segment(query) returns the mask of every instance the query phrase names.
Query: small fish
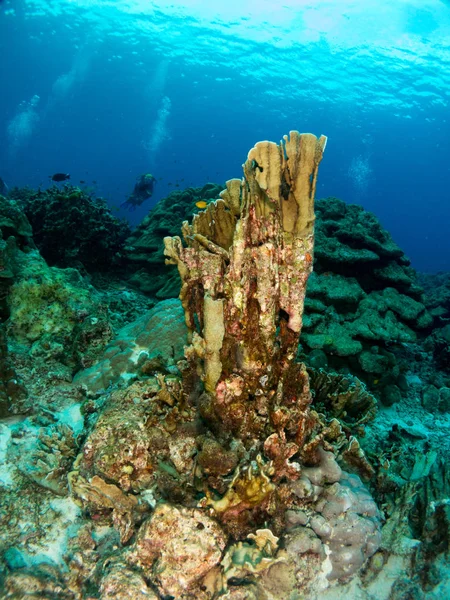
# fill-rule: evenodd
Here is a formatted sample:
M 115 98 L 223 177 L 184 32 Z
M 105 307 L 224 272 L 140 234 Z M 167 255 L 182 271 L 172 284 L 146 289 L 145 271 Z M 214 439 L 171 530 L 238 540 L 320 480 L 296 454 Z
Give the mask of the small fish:
M 50 179 L 55 182 L 62 182 L 70 179 L 70 174 L 60 173 L 56 173 L 54 174 L 49 176 Z
M 195 203 L 195 206 L 200 209 L 203 209 L 207 207 L 208 205 L 208 203 L 204 200 L 200 200 Z
M 80 180 L 80 184 L 85 184 L 86 183 L 85 180 Z

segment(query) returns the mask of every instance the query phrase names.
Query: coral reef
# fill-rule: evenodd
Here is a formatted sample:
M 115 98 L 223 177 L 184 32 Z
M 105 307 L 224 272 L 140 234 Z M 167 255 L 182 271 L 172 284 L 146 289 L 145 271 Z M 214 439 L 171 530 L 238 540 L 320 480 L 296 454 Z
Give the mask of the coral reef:
M 200 188 L 188 188 L 182 191 L 174 191 L 167 197 L 161 200 L 149 213 L 127 239 L 124 254 L 127 265 L 127 270 L 132 270 L 133 274 L 129 279 L 130 283 L 136 286 L 142 291 L 159 299 L 164 299 L 178 297 L 180 288 L 180 281 L 177 269 L 165 266 L 164 248 L 162 243 L 163 237 L 177 235 L 183 221 L 189 219 L 200 210 L 196 203 L 208 202 L 218 198 L 223 186 L 209 183 Z
M 360 432 L 362 425 L 373 420 L 377 411 L 377 402 L 373 395 L 368 392 L 364 384 L 355 377 L 349 375 L 335 374 L 326 372 L 322 369 L 317 369 L 308 368 L 309 381 L 314 403 L 314 407 L 317 411 L 324 412 L 329 417 L 335 417 L 345 426 L 350 429 L 358 427 Z
M 420 274 L 420 281 L 425 290 L 424 301 L 428 309 L 434 320 L 434 326 L 423 346 L 424 350 L 432 354 L 434 361 L 434 369 L 443 372 L 450 376 L 450 277 L 448 273 L 441 272 L 433 274 Z
M 106 309 L 101 300 L 101 296 L 94 289 L 75 269 L 60 269 L 56 267 L 49 267 L 34 246 L 32 240 L 25 236 L 32 232 L 24 216 L 14 203 L 14 213 L 18 226 L 14 236 L 10 235 L 7 242 L 7 252 L 10 276 L 7 294 L 4 302 L 8 319 L 7 329 L 10 342 L 33 346 L 32 351 L 35 357 L 65 357 L 67 362 L 84 365 L 95 357 L 96 353 L 113 336 Z M 5 202 L 0 207 L 9 208 L 9 204 Z
M 107 306 L 109 320 L 115 332 L 130 323 L 136 320 L 155 305 L 155 301 L 145 295 L 135 288 L 127 285 L 123 280 L 120 273 L 96 273 L 91 275 L 89 279 L 92 285 L 102 297 L 103 304 Z
M 31 227 L 15 200 L 0 198 L 0 228 L 7 241 L 0 240 L 4 265 L 3 275 L 2 318 L 7 319 L 0 329 L 0 416 L 23 414 L 32 411 L 58 409 L 65 394 L 69 400 L 74 396 L 68 385 L 75 370 L 88 367 L 97 361 L 104 347 L 114 335 L 113 327 L 123 325 L 133 319 L 138 312 L 151 306 L 153 302 L 132 290 L 128 290 L 121 284 L 113 282 L 103 283 L 100 274 L 95 277 L 96 289 L 74 269 L 62 269 L 48 266 L 35 247 L 31 235 Z M 36 401 L 36 397 L 41 399 L 41 406 Z
M 32 228 L 29 221 L 16 200 L 11 196 L 5 197 L 0 195 L 0 229 L 2 234 L 2 238 L 6 240 L 11 236 L 15 237 L 18 244 L 21 248 L 25 245 L 29 245 L 32 235 Z
M 23 403 L 28 394 L 26 388 L 16 372 L 9 354 L 5 327 L 2 323 L 0 326 L 0 418 L 6 417 L 14 412 L 23 412 Z
M 100 589 L 100 596 L 101 600 L 159 600 L 159 596 L 148 586 L 144 578 L 132 570 L 122 563 L 113 563 L 109 568 L 101 582 Z
M 7 303 L 10 313 L 7 324 L 8 333 L 11 343 L 31 347 L 31 354 L 37 359 L 58 359 L 76 369 L 91 364 L 113 335 L 106 308 L 100 295 L 81 276 L 76 269 L 62 269 L 48 266 L 35 249 L 17 256 L 15 262 L 15 281 L 10 287 Z
M 163 371 L 171 366 L 176 369 L 176 362 L 183 358 L 183 351 L 187 335 L 183 312 L 178 300 L 169 300 L 157 304 L 154 308 L 120 330 L 111 342 L 104 350 L 98 361 L 88 369 L 81 371 L 75 376 L 74 383 L 85 386 L 89 392 L 95 392 L 105 389 L 121 380 L 129 381 L 142 375 L 148 375 L 156 371 Z
M 313 367 L 320 360 L 318 366 L 344 372 L 348 370 L 366 383 L 371 391 L 388 404 L 401 397 L 402 392 L 399 381 L 406 366 L 398 362 L 393 350 L 402 344 L 412 343 L 432 325 L 433 320 L 423 303 L 423 296 L 415 274 L 403 252 L 382 227 L 374 215 L 355 205 L 348 205 L 335 198 L 327 198 L 316 202 L 317 222 L 316 232 L 315 271 L 308 283 L 303 332 L 301 338 L 302 351 L 300 357 Z
M 17 341 L 33 343 L 45 337 L 48 332 L 55 336 L 59 336 L 62 341 L 72 336 L 77 324 L 94 312 L 95 291 L 84 282 L 77 270 L 73 269 L 67 269 L 49 268 L 39 255 L 35 252 L 27 254 L 8 296 L 8 303 L 10 310 L 10 316 L 8 320 L 8 331 Z
M 156 508 L 149 520 L 142 525 L 133 544 L 126 554 L 127 563 L 143 570 L 157 586 L 162 595 L 178 598 L 190 596 L 195 591 L 196 585 L 208 572 L 220 562 L 227 538 L 216 521 L 199 509 L 179 508 L 166 504 L 160 504 Z
M 450 274 L 446 272 L 432 273 L 419 273 L 419 279 L 420 285 L 424 287 L 425 293 L 424 301 L 435 322 L 435 327 L 442 327 L 449 323 L 450 319 Z
M 120 263 L 124 242 L 130 231 L 127 224 L 113 216 L 107 204 L 103 199 L 94 197 L 86 191 L 70 185 L 64 185 L 63 187 L 53 186 L 44 191 L 40 189 L 36 192 L 28 188 L 14 188 L 9 195 L 20 204 L 32 228 L 34 241 L 43 257 L 50 266 L 67 267 L 83 267 L 90 272 L 108 270 Z M 70 231 L 70 236 L 66 235 Z
M 437 368 L 450 374 L 450 324 L 446 324 L 445 326 L 434 329 L 431 334 L 427 339 L 425 345 L 426 349 L 432 352 Z
M 380 526 L 379 512 L 358 477 L 346 474 L 334 459 L 334 452 L 342 463 L 356 468 L 365 461 L 362 450 L 331 415 L 327 421 L 310 409 L 311 398 L 306 368 L 295 361 L 301 325 L 306 282 L 313 265 L 313 198 L 317 169 L 326 139 L 292 132 L 279 146 L 264 141 L 251 150 L 244 166 L 244 180 L 230 180 L 219 198 L 182 227 L 186 248 L 178 237 L 165 239 L 165 255 L 178 266 L 182 282 L 181 297 L 190 343 L 172 371 L 163 368 L 161 362 L 174 365 L 173 357 L 165 355 L 160 363 L 150 360 L 149 368 L 141 369 L 140 381 L 113 391 L 87 439 L 69 477 L 71 492 L 98 523 L 115 528 L 126 546 L 138 529 L 136 541 L 117 559 L 139 569 L 146 583 L 155 585 L 160 594 L 186 598 L 212 598 L 211 590 L 226 590 L 248 563 L 257 589 L 261 573 L 286 561 L 274 540 L 277 535 L 283 536 L 289 517 L 311 542 L 301 559 L 313 585 L 327 562 L 328 581 L 351 577 L 377 548 Z M 373 400 L 352 389 L 346 397 L 348 411 L 373 412 Z M 149 343 L 130 342 L 138 330 L 135 325 L 127 327 L 128 351 L 137 356 Z M 92 386 L 102 369 L 100 362 L 78 378 L 79 383 L 86 374 Z M 221 561 L 221 556 L 231 536 L 238 545 Z M 299 572 L 293 557 L 288 567 Z M 123 366 L 118 369 L 112 381 L 117 381 Z M 298 587 L 293 576 L 291 593 Z M 122 364 L 131 365 L 127 355 Z
M 79 445 L 78 441 L 71 427 L 63 423 L 59 423 L 56 425 L 52 426 L 41 432 L 39 438 L 38 447 L 35 451 L 32 457 L 32 463 L 23 467 L 25 473 L 34 481 L 40 485 L 49 489 L 59 495 L 64 495 L 67 491 L 67 474 L 77 453 Z
M 6 319 L 9 315 L 9 310 L 7 304 L 7 298 L 10 287 L 14 280 L 14 272 L 13 259 L 18 251 L 29 247 L 33 247 L 31 226 L 23 213 L 17 204 L 13 199 L 4 197 L 0 195 L 0 319 Z
M 314 589 L 321 577 L 324 590 L 332 580 L 348 581 L 360 568 L 368 557 L 372 556 L 381 543 L 380 514 L 372 498 L 356 475 L 349 475 L 341 470 L 331 453 L 321 452 L 322 462 L 317 467 L 303 470 L 301 478 L 292 486 L 300 504 L 293 510 L 287 511 L 287 533 L 283 538 L 283 543 L 268 529 L 258 531 L 249 535 L 246 541 L 234 544 L 229 547 L 222 561 L 222 572 L 216 575 L 215 589 L 225 590 L 236 581 L 243 580 L 254 582 L 256 597 L 270 598 L 293 597 L 300 591 L 307 597 L 315 597 Z
M 282 437 L 288 420 L 290 432 L 300 446 L 304 443 L 309 396 L 289 389 L 290 381 L 305 381 L 302 369 L 294 363 L 301 326 L 306 283 L 312 267 L 314 211 L 313 200 L 317 171 L 325 141 L 294 133 L 279 146 L 269 143 L 261 143 L 252 150 L 244 166 L 244 184 L 239 180 L 230 180 L 220 199 L 195 216 L 191 225 L 183 224 L 183 235 L 188 247 L 183 249 L 180 238 L 165 238 L 165 252 L 169 263 L 177 264 L 182 281 L 180 296 L 192 342 L 189 359 L 201 365 L 205 392 L 201 400 L 201 414 L 213 428 L 220 426 L 240 439 L 251 440 L 263 436 L 271 420 L 279 424 L 278 433 Z M 297 397 L 296 406 L 292 407 L 293 397 Z M 278 411 L 279 417 L 271 416 Z
M 301 339 L 301 359 L 314 367 L 320 353 L 320 366 L 338 371 L 350 367 L 352 373 L 364 381 L 372 391 L 387 404 L 397 401 L 403 392 L 398 382 L 405 367 L 397 362 L 392 350 L 400 344 L 413 342 L 432 325 L 433 318 L 424 305 L 424 300 L 415 273 L 404 254 L 373 214 L 356 205 L 348 205 L 334 197 L 316 201 L 316 207 L 314 272 L 308 281 Z M 155 207 L 127 241 L 126 256 L 132 267 L 140 269 L 130 278 L 144 291 L 159 298 L 178 296 L 180 281 L 176 272 L 168 275 L 162 270 L 163 260 L 161 241 L 164 235 L 174 235 L 183 221 L 197 212 L 195 200 L 202 198 L 218 198 L 220 187 L 209 185 L 207 189 L 188 189 L 183 192 L 174 192 Z
M 445 514 L 449 494 L 448 485 L 448 473 L 445 466 L 450 448 L 450 417 L 444 410 L 449 380 L 445 373 L 435 372 L 433 356 L 424 352 L 423 346 L 413 344 L 403 348 L 404 355 L 399 358 L 408 362 L 410 370 L 407 375 L 408 385 L 400 402 L 378 412 L 376 419 L 365 428 L 365 437 L 361 437 L 361 445 L 375 470 L 371 488 L 378 506 L 382 507 L 386 520 L 383 530 L 381 547 L 377 559 L 380 576 L 375 576 L 372 571 L 370 586 L 376 586 L 376 582 L 386 588 L 385 598 L 413 597 L 434 599 L 447 596 L 445 590 L 449 584 L 448 572 L 443 565 L 448 564 L 450 535 Z M 391 580 L 389 586 L 384 583 L 387 579 Z
M 320 499 L 314 507 L 314 514 L 308 518 L 307 524 L 326 547 L 328 556 L 331 563 L 331 571 L 327 574 L 328 579 L 347 579 L 357 571 L 364 563 L 368 557 L 372 556 L 379 547 L 381 542 L 380 514 L 376 505 L 371 496 L 365 488 L 358 476 L 341 472 L 339 479 L 322 491 L 318 488 L 322 487 L 324 482 L 331 483 L 336 476 L 325 478 L 322 470 L 318 479 L 317 472 L 306 471 L 302 475 L 303 479 L 299 492 L 300 497 L 304 497 L 313 492 Z M 304 518 L 303 514 L 296 514 L 296 519 Z M 298 529 L 292 530 L 298 534 Z M 310 534 L 309 541 L 313 539 Z
M 449 474 L 444 459 L 450 450 L 450 377 L 436 368 L 435 340 L 445 335 L 445 316 L 432 315 L 440 331 L 421 341 L 428 315 L 406 258 L 371 215 L 331 198 L 318 204 L 316 271 L 308 280 L 314 260 L 312 195 L 325 140 L 293 132 L 279 146 L 263 141 L 250 151 L 242 180 L 230 180 L 221 194 L 209 188 L 171 195 L 183 215 L 197 212 L 192 223 L 182 224 L 184 243 L 176 237 L 166 239 L 166 258 L 180 269 L 181 299 L 154 304 L 116 273 L 95 273 L 88 282 L 73 269 L 49 268 L 37 253 L 27 227 L 6 230 L 4 254 L 9 266 L 4 317 L 11 313 L 0 340 L 3 415 L 0 426 L 0 591 L 10 598 L 148 598 L 277 600 L 281 598 L 395 600 L 413 597 L 430 600 L 447 596 Z M 162 266 L 162 252 L 149 249 L 160 233 L 154 229 L 147 248 L 127 247 L 146 289 L 143 273 L 155 255 Z M 157 213 L 161 232 L 175 234 L 169 201 Z M 377 407 L 373 393 L 381 386 L 384 405 Z M 11 209 L 16 223 L 24 221 L 13 200 Z M 144 238 L 150 217 L 134 240 Z M 306 338 L 297 349 L 302 323 Z M 177 280 L 171 276 L 165 294 Z M 6 391 L 12 381 L 19 387 Z

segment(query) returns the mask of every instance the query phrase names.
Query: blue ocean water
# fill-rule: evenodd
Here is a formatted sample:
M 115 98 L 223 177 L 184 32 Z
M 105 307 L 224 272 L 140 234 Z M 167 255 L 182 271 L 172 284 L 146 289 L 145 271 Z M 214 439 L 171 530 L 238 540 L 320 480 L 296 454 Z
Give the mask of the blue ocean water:
M 9 186 L 49 186 L 48 174 L 69 171 L 72 183 L 91 186 L 117 208 L 132 190 L 137 176 L 150 170 L 157 179 L 154 197 L 130 215 L 119 207 L 119 213 L 136 225 L 155 203 L 174 189 L 238 177 L 249 149 L 262 138 L 277 141 L 291 129 L 328 135 L 329 141 L 320 170 L 317 197 L 332 195 L 374 211 L 420 271 L 450 270 L 450 195 L 449 103 L 450 99 L 450 2 L 446 0 L 251 0 L 189 0 L 171 3 L 142 0 L 4 0 L 0 2 L 0 175 Z

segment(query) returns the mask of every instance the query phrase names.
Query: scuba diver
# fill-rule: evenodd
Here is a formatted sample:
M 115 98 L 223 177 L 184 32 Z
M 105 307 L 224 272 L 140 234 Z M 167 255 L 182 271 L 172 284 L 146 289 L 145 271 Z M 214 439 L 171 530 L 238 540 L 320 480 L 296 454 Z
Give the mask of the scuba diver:
M 125 202 L 121 204 L 121 207 L 127 208 L 132 212 L 146 200 L 152 197 L 156 180 L 154 176 L 147 173 L 138 177 L 132 193 Z

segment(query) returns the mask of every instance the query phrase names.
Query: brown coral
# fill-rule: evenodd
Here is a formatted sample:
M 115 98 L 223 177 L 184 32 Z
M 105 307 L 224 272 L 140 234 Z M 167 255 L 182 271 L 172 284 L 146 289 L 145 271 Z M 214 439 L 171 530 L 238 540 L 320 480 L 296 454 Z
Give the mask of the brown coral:
M 366 388 L 365 384 L 353 376 L 326 372 L 322 369 L 317 369 L 308 368 L 310 384 L 316 410 L 322 410 L 328 415 L 337 418 L 348 427 L 355 427 L 366 423 L 374 419 L 377 411 L 377 402 L 375 398 Z
M 314 213 L 313 204 L 318 165 L 327 139 L 292 131 L 279 145 L 269 142 L 259 142 L 249 153 L 242 182 L 232 179 L 218 201 L 209 204 L 206 210 L 195 216 L 191 225 L 183 223 L 183 235 L 188 248 L 184 248 L 179 237 L 165 238 L 165 251 L 169 264 L 177 264 L 182 281 L 181 297 L 192 342 L 190 358 L 198 362 L 207 393 L 210 397 L 208 411 L 211 427 L 223 423 L 227 432 L 247 441 L 247 445 L 274 432 L 270 419 L 275 405 L 279 411 L 295 412 L 294 420 L 297 435 L 305 426 L 309 394 L 303 394 L 303 386 L 288 385 L 301 373 L 293 363 L 301 327 L 306 282 L 312 267 Z

